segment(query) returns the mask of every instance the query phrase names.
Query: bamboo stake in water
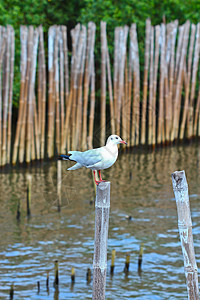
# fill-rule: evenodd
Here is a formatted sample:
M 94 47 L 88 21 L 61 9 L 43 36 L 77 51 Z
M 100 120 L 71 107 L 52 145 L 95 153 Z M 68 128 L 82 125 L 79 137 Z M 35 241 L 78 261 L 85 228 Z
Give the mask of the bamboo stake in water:
M 113 275 L 114 274 L 115 260 L 116 250 L 115 249 L 113 250 L 112 251 L 111 266 L 110 270 L 110 274 Z
M 129 271 L 130 261 L 130 254 L 127 253 L 126 256 L 126 258 L 124 270 L 124 271 L 127 275 Z
M 138 274 L 141 275 L 142 268 L 142 264 L 143 250 L 143 243 L 141 243 L 140 248 L 138 262 Z
M 76 268 L 72 267 L 71 272 L 71 284 L 74 284 L 75 282 L 75 269 Z
M 177 171 L 172 174 L 172 183 L 176 201 L 178 217 L 178 224 L 181 243 L 184 261 L 184 266 L 187 284 L 188 295 L 188 299 L 199 299 L 198 276 L 197 266 L 196 264 L 194 248 L 193 242 L 192 227 L 192 223 L 190 211 L 190 207 L 188 191 L 188 186 L 185 174 L 185 171 Z
M 97 193 L 95 207 L 95 235 L 94 252 L 93 267 L 94 271 L 93 278 L 93 300 L 105 300 L 106 271 L 107 267 L 107 242 L 108 234 L 109 220 L 110 198 L 110 182 L 101 182 L 97 187 Z
M 11 284 L 10 291 L 10 298 L 8 299 L 13 300 L 14 298 L 14 286 L 15 285 Z
M 89 268 L 87 269 L 86 278 L 87 284 L 90 284 L 91 280 L 91 269 Z
M 54 287 L 58 287 L 59 283 L 59 273 L 58 260 L 56 260 L 54 266 L 54 272 L 55 276 L 54 283 Z

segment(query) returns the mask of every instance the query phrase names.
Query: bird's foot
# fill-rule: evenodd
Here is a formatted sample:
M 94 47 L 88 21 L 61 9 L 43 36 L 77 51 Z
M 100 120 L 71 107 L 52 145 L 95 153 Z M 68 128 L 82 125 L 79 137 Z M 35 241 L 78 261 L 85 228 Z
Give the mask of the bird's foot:
M 101 181 L 97 181 L 95 180 L 96 185 L 98 186 L 99 185 Z
M 106 180 L 101 179 L 100 182 L 106 182 Z

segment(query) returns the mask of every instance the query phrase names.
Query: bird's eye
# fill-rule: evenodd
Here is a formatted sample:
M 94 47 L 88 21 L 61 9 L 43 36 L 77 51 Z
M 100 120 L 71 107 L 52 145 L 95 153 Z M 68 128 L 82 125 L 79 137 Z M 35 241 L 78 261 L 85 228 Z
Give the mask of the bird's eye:
M 113 140 L 113 138 L 110 139 Z
M 115 138 L 118 139 L 118 137 Z

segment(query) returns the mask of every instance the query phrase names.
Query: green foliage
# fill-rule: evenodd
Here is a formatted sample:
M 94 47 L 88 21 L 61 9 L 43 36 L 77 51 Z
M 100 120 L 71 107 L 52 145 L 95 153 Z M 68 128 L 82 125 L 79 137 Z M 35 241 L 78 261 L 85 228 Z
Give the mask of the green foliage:
M 15 71 L 14 94 L 14 103 L 17 104 L 19 99 L 20 74 L 19 70 L 20 60 L 20 48 L 19 31 L 20 25 L 32 25 L 36 26 L 43 25 L 45 36 L 45 43 L 47 48 L 47 32 L 50 25 L 57 24 L 63 24 L 68 26 L 68 32 L 79 22 L 86 25 L 89 21 L 94 21 L 97 27 L 95 56 L 96 54 L 96 69 L 100 70 L 99 66 L 100 58 L 100 20 L 107 22 L 107 29 L 109 48 L 112 60 L 114 37 L 114 28 L 117 26 L 130 25 L 133 23 L 137 23 L 140 55 L 141 64 L 143 64 L 144 54 L 145 22 L 148 17 L 150 17 L 153 25 L 160 24 L 164 15 L 167 22 L 178 19 L 181 24 L 188 19 L 195 24 L 200 21 L 200 0 L 192 0 L 188 1 L 180 0 L 153 0 L 149 1 L 145 0 L 77 0 L 70 1 L 56 0 L 4 0 L 0 2 L 0 24 L 4 26 L 8 24 L 12 25 L 15 30 Z M 69 43 L 70 48 L 70 34 L 68 34 Z

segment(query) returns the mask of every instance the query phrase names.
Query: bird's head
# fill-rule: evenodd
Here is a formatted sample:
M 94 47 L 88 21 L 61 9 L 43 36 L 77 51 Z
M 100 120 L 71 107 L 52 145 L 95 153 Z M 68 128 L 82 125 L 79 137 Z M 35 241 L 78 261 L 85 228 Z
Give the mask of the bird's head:
M 120 144 L 126 144 L 127 146 L 127 143 L 121 139 L 118 135 L 112 135 L 110 136 L 109 136 L 107 140 L 106 145 L 113 145 L 111 144 L 115 145 Z

